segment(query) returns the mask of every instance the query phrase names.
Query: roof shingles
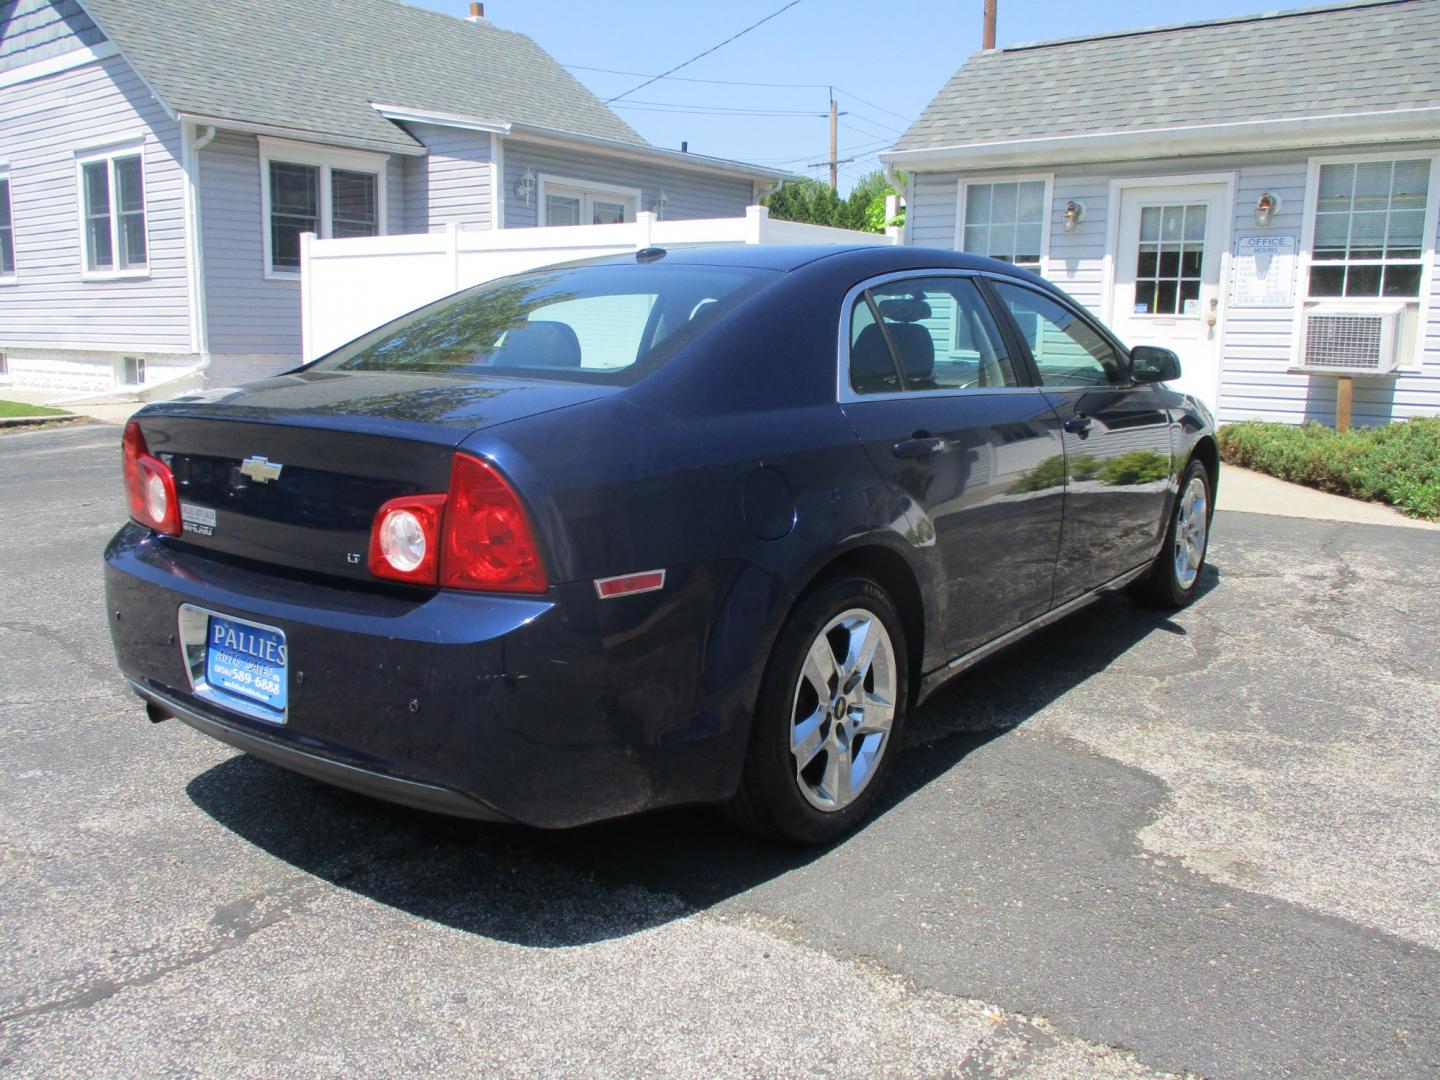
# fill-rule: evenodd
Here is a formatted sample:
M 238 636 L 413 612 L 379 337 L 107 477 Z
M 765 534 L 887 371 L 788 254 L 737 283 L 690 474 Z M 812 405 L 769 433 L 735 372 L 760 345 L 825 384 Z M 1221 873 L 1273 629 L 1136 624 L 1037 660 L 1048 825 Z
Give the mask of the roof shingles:
M 1440 106 L 1440 0 L 1388 0 L 1305 10 L 1013 47 L 975 54 L 960 68 L 893 148 L 898 152 L 1011 140 Z
M 645 141 L 527 36 L 386 0 L 285 0 L 143 0 L 84 0 L 85 8 L 164 101 L 175 111 L 274 127 L 388 149 L 414 149 L 416 141 L 372 109 L 372 102 L 467 115 L 502 123 L 519 123 L 646 146 Z

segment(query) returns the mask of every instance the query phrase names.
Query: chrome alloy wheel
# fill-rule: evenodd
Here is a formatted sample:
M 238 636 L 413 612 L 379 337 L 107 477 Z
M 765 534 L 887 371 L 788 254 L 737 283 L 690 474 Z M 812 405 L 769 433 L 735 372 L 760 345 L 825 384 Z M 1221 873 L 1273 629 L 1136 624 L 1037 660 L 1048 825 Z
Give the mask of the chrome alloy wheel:
M 1181 588 L 1187 590 L 1193 586 L 1204 558 L 1208 525 L 1208 490 L 1203 478 L 1197 474 L 1191 478 L 1178 499 L 1174 532 L 1174 566 L 1177 581 Z
M 895 650 L 888 631 L 874 612 L 854 607 L 832 618 L 810 645 L 793 696 L 791 719 L 791 751 L 800 792 L 811 805 L 823 811 L 838 811 L 853 802 L 871 781 L 886 750 L 895 713 L 897 681 Z

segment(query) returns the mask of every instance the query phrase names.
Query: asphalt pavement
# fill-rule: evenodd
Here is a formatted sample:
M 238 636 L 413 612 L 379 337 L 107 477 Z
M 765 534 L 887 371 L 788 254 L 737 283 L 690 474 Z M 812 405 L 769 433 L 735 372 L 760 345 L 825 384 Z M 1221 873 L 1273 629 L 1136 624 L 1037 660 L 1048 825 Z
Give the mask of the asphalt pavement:
M 703 808 L 675 811 L 560 834 L 450 821 L 337 791 L 245 757 L 175 722 L 152 726 L 113 668 L 101 590 L 100 549 L 124 516 L 117 427 L 93 425 L 0 435 L 0 1021 L 0 1070 L 12 1075 L 393 1076 L 440 1070 L 457 1075 L 1132 1077 L 1417 1076 L 1440 1071 L 1440 612 L 1440 532 L 1220 511 L 1201 598 L 1173 618 L 1107 599 L 959 678 L 914 716 L 882 816 L 835 849 L 801 853 L 752 841 Z

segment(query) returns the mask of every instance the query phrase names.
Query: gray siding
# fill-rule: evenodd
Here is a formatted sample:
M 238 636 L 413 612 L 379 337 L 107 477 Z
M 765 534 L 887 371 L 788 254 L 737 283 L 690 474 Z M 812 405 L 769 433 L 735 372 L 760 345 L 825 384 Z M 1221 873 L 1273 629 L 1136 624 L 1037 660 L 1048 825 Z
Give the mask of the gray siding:
M 1302 235 L 1309 158 L 1374 152 L 1402 156 L 1434 154 L 1434 146 L 1378 147 L 1373 146 L 1198 158 L 1056 167 L 1052 192 L 1050 246 L 1045 265 L 1045 275 L 1103 318 L 1106 281 L 1105 247 L 1110 215 L 1109 186 L 1111 179 L 1169 174 L 1231 172 L 1237 177 L 1230 251 L 1234 253 L 1239 236 L 1293 236 L 1299 245 Z M 1333 423 L 1337 380 L 1287 371 L 1296 360 L 1295 308 L 1234 308 L 1227 291 L 1224 306 L 1221 383 L 1217 414 L 1222 422 L 1251 417 L 1297 423 L 1309 420 Z M 1354 383 L 1354 420 L 1362 425 L 1440 413 L 1440 261 L 1432 270 L 1427 325 L 1415 329 L 1425 342 L 1420 364 L 1407 355 L 1398 378 L 1357 379 Z M 985 180 L 1003 172 L 918 172 L 915 176 L 910 244 L 954 248 L 958 186 L 962 179 Z M 1282 206 L 1268 229 L 1253 227 L 1253 207 L 1264 190 L 1281 196 Z M 1086 218 L 1069 234 L 1061 226 L 1061 214 L 1069 198 L 1086 203 Z M 1296 280 L 1297 304 L 1306 282 Z M 1041 167 L 1021 171 L 1043 174 Z
M 264 356 L 298 360 L 301 350 L 301 297 L 299 281 L 265 278 L 259 144 L 255 136 L 222 131 L 200 153 L 200 215 L 207 311 L 208 348 L 212 354 L 233 354 L 238 357 Z M 408 177 L 405 163 L 392 156 L 386 166 L 386 231 L 406 231 Z
M 410 176 L 420 180 L 411 192 L 406 209 L 406 231 L 429 232 L 453 223 L 472 227 L 489 228 L 491 219 L 491 136 L 486 133 L 412 123 L 406 127 L 430 150 L 427 158 L 411 166 Z
M 538 186 L 528 205 L 514 193 L 515 185 L 528 167 L 538 176 L 542 174 L 642 190 L 639 210 L 651 210 L 662 187 L 668 200 L 664 216 L 668 220 L 742 216 L 752 200 L 752 181 L 732 178 L 525 142 L 506 137 L 503 148 L 506 195 L 504 204 L 505 228 L 536 226 L 538 210 Z
M 8 71 L 100 43 L 105 37 L 79 6 L 78 0 L 10 0 L 0 4 L 0 72 Z
M 0 154 L 10 170 L 18 285 L 0 287 L 0 349 L 40 348 L 187 352 L 191 345 L 179 131 L 129 66 L 118 56 L 9 87 L 0 97 Z M 139 280 L 82 281 L 78 189 L 74 152 L 143 136 L 144 181 L 150 275 Z
M 298 357 L 301 350 L 300 289 L 298 281 L 266 279 L 264 274 L 263 235 L 258 142 L 254 136 L 222 132 L 199 155 L 200 215 L 207 311 L 208 345 L 211 353 L 276 354 Z

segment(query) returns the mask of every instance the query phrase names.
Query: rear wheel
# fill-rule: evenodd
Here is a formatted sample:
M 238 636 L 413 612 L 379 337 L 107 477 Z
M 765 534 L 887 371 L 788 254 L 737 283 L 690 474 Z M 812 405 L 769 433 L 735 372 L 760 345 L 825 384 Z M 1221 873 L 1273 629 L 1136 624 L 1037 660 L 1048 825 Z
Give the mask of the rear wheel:
M 855 577 L 822 583 L 801 601 L 782 630 L 763 681 L 740 789 L 727 808 L 731 817 L 751 831 L 797 843 L 821 844 L 838 838 L 868 815 L 889 772 L 909 690 L 906 644 L 896 606 L 885 591 L 869 578 Z
M 1132 586 L 1132 596 L 1139 602 L 1154 607 L 1176 609 L 1189 604 L 1194 597 L 1207 552 L 1212 507 L 1210 478 L 1205 466 L 1199 459 L 1190 462 L 1184 474 L 1175 503 L 1164 543 L 1149 572 Z

